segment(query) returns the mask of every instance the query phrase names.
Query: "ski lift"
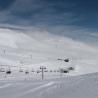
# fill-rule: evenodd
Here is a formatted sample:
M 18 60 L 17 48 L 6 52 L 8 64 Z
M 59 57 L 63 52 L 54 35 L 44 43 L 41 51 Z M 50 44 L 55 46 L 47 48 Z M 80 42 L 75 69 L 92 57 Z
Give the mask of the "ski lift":
M 66 62 L 69 62 L 69 58 L 63 60 Z
M 73 67 L 69 67 L 68 70 L 74 70 L 74 68 Z
M 59 58 L 58 58 L 57 60 L 63 60 Z
M 9 71 L 6 71 L 6 74 L 11 74 L 11 70 L 7 70 Z
M 19 72 L 22 73 L 23 71 L 23 69 L 20 65 Z
M 63 73 L 69 73 L 69 71 L 68 70 L 64 70 Z
M 49 71 L 52 72 L 52 70 Z
M 57 72 L 60 72 L 58 69 Z
M 37 73 L 40 73 L 39 69 L 38 71 L 37 69 Z
M 34 70 L 30 71 L 34 73 L 35 71 Z
M 12 73 L 9 65 L 8 68 L 6 72 L 6 74 L 11 74 Z
M 29 71 L 25 71 L 25 74 L 29 74 Z
M 35 72 L 33 68 L 32 68 L 31 72 L 35 73 L 33 72 Z
M 46 72 L 48 72 L 48 70 L 43 71 Z
M 60 69 L 60 72 L 63 73 L 69 73 L 69 70 L 65 69 Z

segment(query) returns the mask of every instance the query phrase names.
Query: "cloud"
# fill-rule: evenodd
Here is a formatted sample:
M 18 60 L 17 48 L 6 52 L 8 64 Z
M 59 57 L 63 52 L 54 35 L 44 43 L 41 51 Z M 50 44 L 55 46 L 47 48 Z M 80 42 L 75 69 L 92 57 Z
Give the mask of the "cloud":
M 76 18 L 74 19 L 75 16 L 74 13 L 63 11 L 62 12 L 62 8 L 64 11 L 64 8 L 69 8 L 70 6 L 74 6 L 72 5 L 71 4 L 67 2 L 64 5 L 63 2 L 51 2 L 48 0 L 47 1 L 47 2 L 43 0 L 42 1 L 38 0 L 17 0 L 12 4 L 14 5 L 11 5 L 9 9 L 4 12 L 1 12 L 2 16 L 1 14 L 0 18 L 4 19 L 2 21 L 0 20 L 1 22 L 6 23 L 20 24 L 24 25 L 24 23 L 25 21 L 27 25 L 32 25 L 30 24 L 35 25 L 44 24 L 44 25 L 48 24 L 52 25 L 53 23 L 53 25 L 60 24 L 66 24 L 71 22 L 76 21 Z
M 38 26 L 21 26 L 11 25 L 7 24 L 9 25 L 2 25 L 4 26 L 0 25 L 0 27 L 6 29 L 10 29 L 20 31 L 24 33 L 30 33 L 28 32 L 33 33 L 35 33 L 35 35 L 37 31 L 38 32 L 42 33 L 43 36 L 43 32 L 45 34 L 44 32 L 52 33 L 51 34 L 60 36 L 70 38 L 78 42 L 78 41 L 81 42 L 91 45 L 98 46 L 98 42 L 97 44 L 98 40 L 98 37 L 96 36 L 98 32 L 89 31 L 88 29 L 80 27 L 74 26 L 66 26 L 68 25 L 64 26 L 60 26 L 62 27 L 58 26 L 48 28 L 50 27 L 46 25 L 47 26 L 40 26 L 42 27 Z
M 96 12 L 88 9 L 90 8 L 91 9 L 89 2 L 86 1 L 84 5 L 83 0 L 75 0 L 74 2 L 69 0 L 10 0 L 6 0 L 4 4 L 1 4 L 2 9 L 3 7 L 3 12 L 0 12 L 0 22 L 3 23 L 15 24 L 22 25 L 46 25 L 50 26 L 59 25 L 73 25 L 85 27 L 90 28 L 92 26 L 94 29 L 95 25 L 93 26 L 94 23 L 96 23 L 98 14 L 94 13 Z M 7 9 L 4 7 L 5 5 L 8 6 Z M 93 13 L 93 15 L 90 14 Z M 7 3 L 8 1 L 8 5 Z
M 87 13 L 86 5 L 89 9 L 89 6 L 87 6 L 87 1 L 85 6 L 81 0 L 77 0 L 74 2 L 69 0 L 13 0 L 13 2 L 9 2 L 8 7 L 4 9 L 2 5 L 3 10 L 0 13 L 0 27 L 13 29 L 20 30 L 29 29 L 32 31 L 33 30 L 36 28 L 43 31 L 44 30 L 45 30 L 53 34 L 55 34 L 61 36 L 65 36 L 70 37 L 76 40 L 83 41 L 89 43 L 96 43 L 97 39 L 93 33 L 96 32 L 96 34 L 98 30 L 94 31 L 98 24 L 97 23 L 97 13 L 93 13 L 93 15 L 92 16 L 88 9 L 88 13 Z M 93 11 L 91 10 L 90 10 L 91 12 Z M 84 11 L 85 9 L 86 11 Z

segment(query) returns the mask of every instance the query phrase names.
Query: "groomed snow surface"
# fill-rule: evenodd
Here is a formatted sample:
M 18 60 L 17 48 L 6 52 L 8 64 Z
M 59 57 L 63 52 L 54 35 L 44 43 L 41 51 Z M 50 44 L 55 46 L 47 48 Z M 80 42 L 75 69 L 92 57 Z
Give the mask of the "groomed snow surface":
M 2 29 L 0 29 L 0 98 L 98 98 L 98 92 L 97 94 L 98 88 L 98 58 L 98 49 L 97 45 L 96 47 L 74 40 L 73 39 L 60 36 L 53 35 L 45 31 L 43 33 L 39 31 L 34 32 L 28 31 L 23 32 L 18 30 Z M 67 73 L 60 74 L 59 69 L 66 69 L 70 67 L 72 67 L 75 69 Z M 42 78 L 41 75 L 42 77 L 41 71 L 39 74 L 40 68 L 40 66 L 45 67 L 46 67 L 46 72 L 44 72 L 44 80 L 40 79 Z M 64 58 L 65 59 L 69 57 L 69 62 L 64 62 Z M 11 70 L 12 74 L 6 74 L 7 70 L 8 71 Z M 62 60 L 57 60 L 60 59 Z
M 40 80 L 32 80 L 34 79 L 26 80 L 6 80 L 6 81 L 4 80 L 0 81 L 0 98 L 98 98 L 98 73 L 94 73 L 96 74 L 90 74 L 79 76 L 69 77 L 69 76 L 55 79 L 51 79 L 43 80 L 44 81 Z

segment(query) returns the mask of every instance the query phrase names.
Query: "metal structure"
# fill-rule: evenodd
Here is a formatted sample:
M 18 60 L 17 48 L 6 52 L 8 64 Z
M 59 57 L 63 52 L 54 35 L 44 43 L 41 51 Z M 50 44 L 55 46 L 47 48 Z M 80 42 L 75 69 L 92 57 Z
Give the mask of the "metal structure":
M 44 72 L 46 69 L 46 67 L 44 66 L 40 66 L 40 67 L 42 74 L 42 81 L 44 78 Z

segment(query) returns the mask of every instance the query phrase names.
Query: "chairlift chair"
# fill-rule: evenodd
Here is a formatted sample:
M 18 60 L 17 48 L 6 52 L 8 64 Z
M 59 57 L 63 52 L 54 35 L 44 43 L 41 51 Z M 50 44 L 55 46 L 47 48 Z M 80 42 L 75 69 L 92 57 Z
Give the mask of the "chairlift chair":
M 37 69 L 37 73 L 40 73 L 39 69 L 38 71 Z
M 11 70 L 7 70 L 9 71 L 6 71 L 6 74 L 11 74 Z
M 69 58 L 68 58 L 63 61 L 68 62 L 69 62 Z
M 48 72 L 48 70 L 43 71 L 46 72 Z
M 69 73 L 69 70 L 65 69 L 60 69 L 60 72 L 63 73 Z
M 29 74 L 29 72 L 27 71 L 25 71 L 25 74 Z
M 69 67 L 68 70 L 74 70 L 74 68 L 73 67 Z
M 30 71 L 34 73 L 35 71 L 34 70 Z
M 52 72 L 52 70 L 49 71 Z
M 69 73 L 69 71 L 68 70 L 64 70 L 63 73 Z

